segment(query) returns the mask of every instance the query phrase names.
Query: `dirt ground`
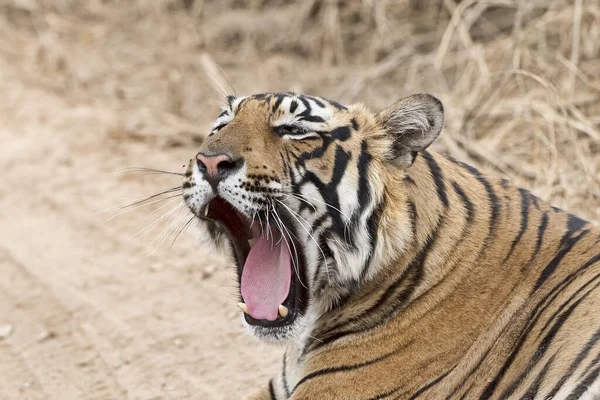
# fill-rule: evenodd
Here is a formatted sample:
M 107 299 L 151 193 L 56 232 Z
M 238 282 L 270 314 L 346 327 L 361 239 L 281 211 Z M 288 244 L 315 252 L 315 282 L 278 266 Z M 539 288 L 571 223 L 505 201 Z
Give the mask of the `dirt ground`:
M 600 2 L 498 2 L 498 8 L 472 2 L 436 1 L 205 1 L 1 0 L 0 5 L 0 356 L 0 399 L 237 399 L 265 384 L 280 362 L 281 349 L 257 343 L 244 332 L 240 321 L 233 270 L 215 256 L 200 249 L 180 198 L 163 195 L 128 209 L 121 205 L 180 185 L 180 177 L 125 169 L 143 167 L 179 172 L 197 149 L 219 109 L 223 90 L 245 94 L 267 91 L 303 91 L 348 102 L 359 100 L 378 110 L 409 93 L 428 90 L 445 101 L 448 117 L 444 136 L 435 147 L 491 172 L 509 177 L 538 195 L 595 223 L 600 222 L 600 56 Z

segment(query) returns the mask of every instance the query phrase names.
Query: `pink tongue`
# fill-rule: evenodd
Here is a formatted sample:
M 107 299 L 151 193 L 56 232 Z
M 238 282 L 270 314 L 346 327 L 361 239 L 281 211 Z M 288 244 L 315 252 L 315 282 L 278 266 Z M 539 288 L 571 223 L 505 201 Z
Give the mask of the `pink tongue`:
M 288 295 L 291 281 L 291 255 L 285 240 L 276 228 L 264 228 L 262 234 L 257 229 L 253 229 L 256 240 L 249 253 L 242 272 L 241 283 L 241 294 L 251 316 L 256 319 L 265 319 L 273 322 L 278 316 L 278 309 Z

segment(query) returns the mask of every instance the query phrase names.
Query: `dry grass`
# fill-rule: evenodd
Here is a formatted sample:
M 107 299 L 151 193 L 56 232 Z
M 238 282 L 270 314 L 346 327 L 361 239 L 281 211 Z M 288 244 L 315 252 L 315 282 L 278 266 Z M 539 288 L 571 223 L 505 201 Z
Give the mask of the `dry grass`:
M 108 138 L 113 141 L 139 140 L 153 150 L 165 151 L 174 146 L 189 146 L 192 155 L 194 143 L 204 135 L 219 106 L 221 95 L 207 77 L 207 72 L 220 81 L 223 90 L 233 86 L 238 94 L 275 90 L 299 90 L 347 102 L 361 101 L 378 110 L 409 93 L 427 91 L 441 98 L 447 107 L 447 123 L 437 149 L 508 177 L 541 197 L 598 223 L 600 219 L 600 0 L 461 0 L 320 0 L 298 1 L 270 0 L 167 0 L 151 1 L 5 0 L 0 2 L 0 66 L 8 77 L 17 76 L 63 97 L 71 104 L 102 104 L 117 116 Z M 223 83 L 221 68 L 227 73 L 231 84 Z

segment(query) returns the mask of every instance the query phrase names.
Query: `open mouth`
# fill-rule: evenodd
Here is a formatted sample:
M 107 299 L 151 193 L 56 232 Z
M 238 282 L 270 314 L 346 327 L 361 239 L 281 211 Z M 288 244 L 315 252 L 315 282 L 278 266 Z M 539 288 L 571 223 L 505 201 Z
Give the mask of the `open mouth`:
M 241 296 L 240 307 L 248 324 L 266 327 L 275 327 L 289 325 L 296 319 L 301 309 L 300 288 L 298 278 L 293 269 L 293 263 L 298 257 L 292 250 L 298 246 L 287 234 L 280 231 L 275 225 L 252 220 L 238 211 L 229 203 L 218 196 L 205 207 L 205 218 L 219 225 L 229 237 L 236 257 Z

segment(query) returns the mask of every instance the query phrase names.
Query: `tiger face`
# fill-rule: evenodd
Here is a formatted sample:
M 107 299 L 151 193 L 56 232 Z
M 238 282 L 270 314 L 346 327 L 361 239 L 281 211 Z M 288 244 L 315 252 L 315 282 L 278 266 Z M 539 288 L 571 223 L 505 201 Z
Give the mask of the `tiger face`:
M 347 107 L 323 98 L 291 93 L 268 93 L 228 99 L 228 104 L 218 117 L 210 134 L 188 166 L 183 186 L 184 201 L 197 218 L 206 243 L 232 260 L 236 266 L 240 292 L 240 306 L 246 323 L 257 337 L 270 341 L 291 339 L 308 331 L 311 323 L 376 273 L 380 266 L 400 251 L 410 228 L 397 218 L 391 218 L 390 198 L 386 196 L 386 187 L 402 176 L 403 169 L 411 165 L 417 152 L 428 146 L 441 130 L 444 115 L 441 103 L 431 95 L 416 95 L 403 99 L 378 115 L 357 104 Z M 388 244 L 381 240 L 382 229 L 394 237 Z

